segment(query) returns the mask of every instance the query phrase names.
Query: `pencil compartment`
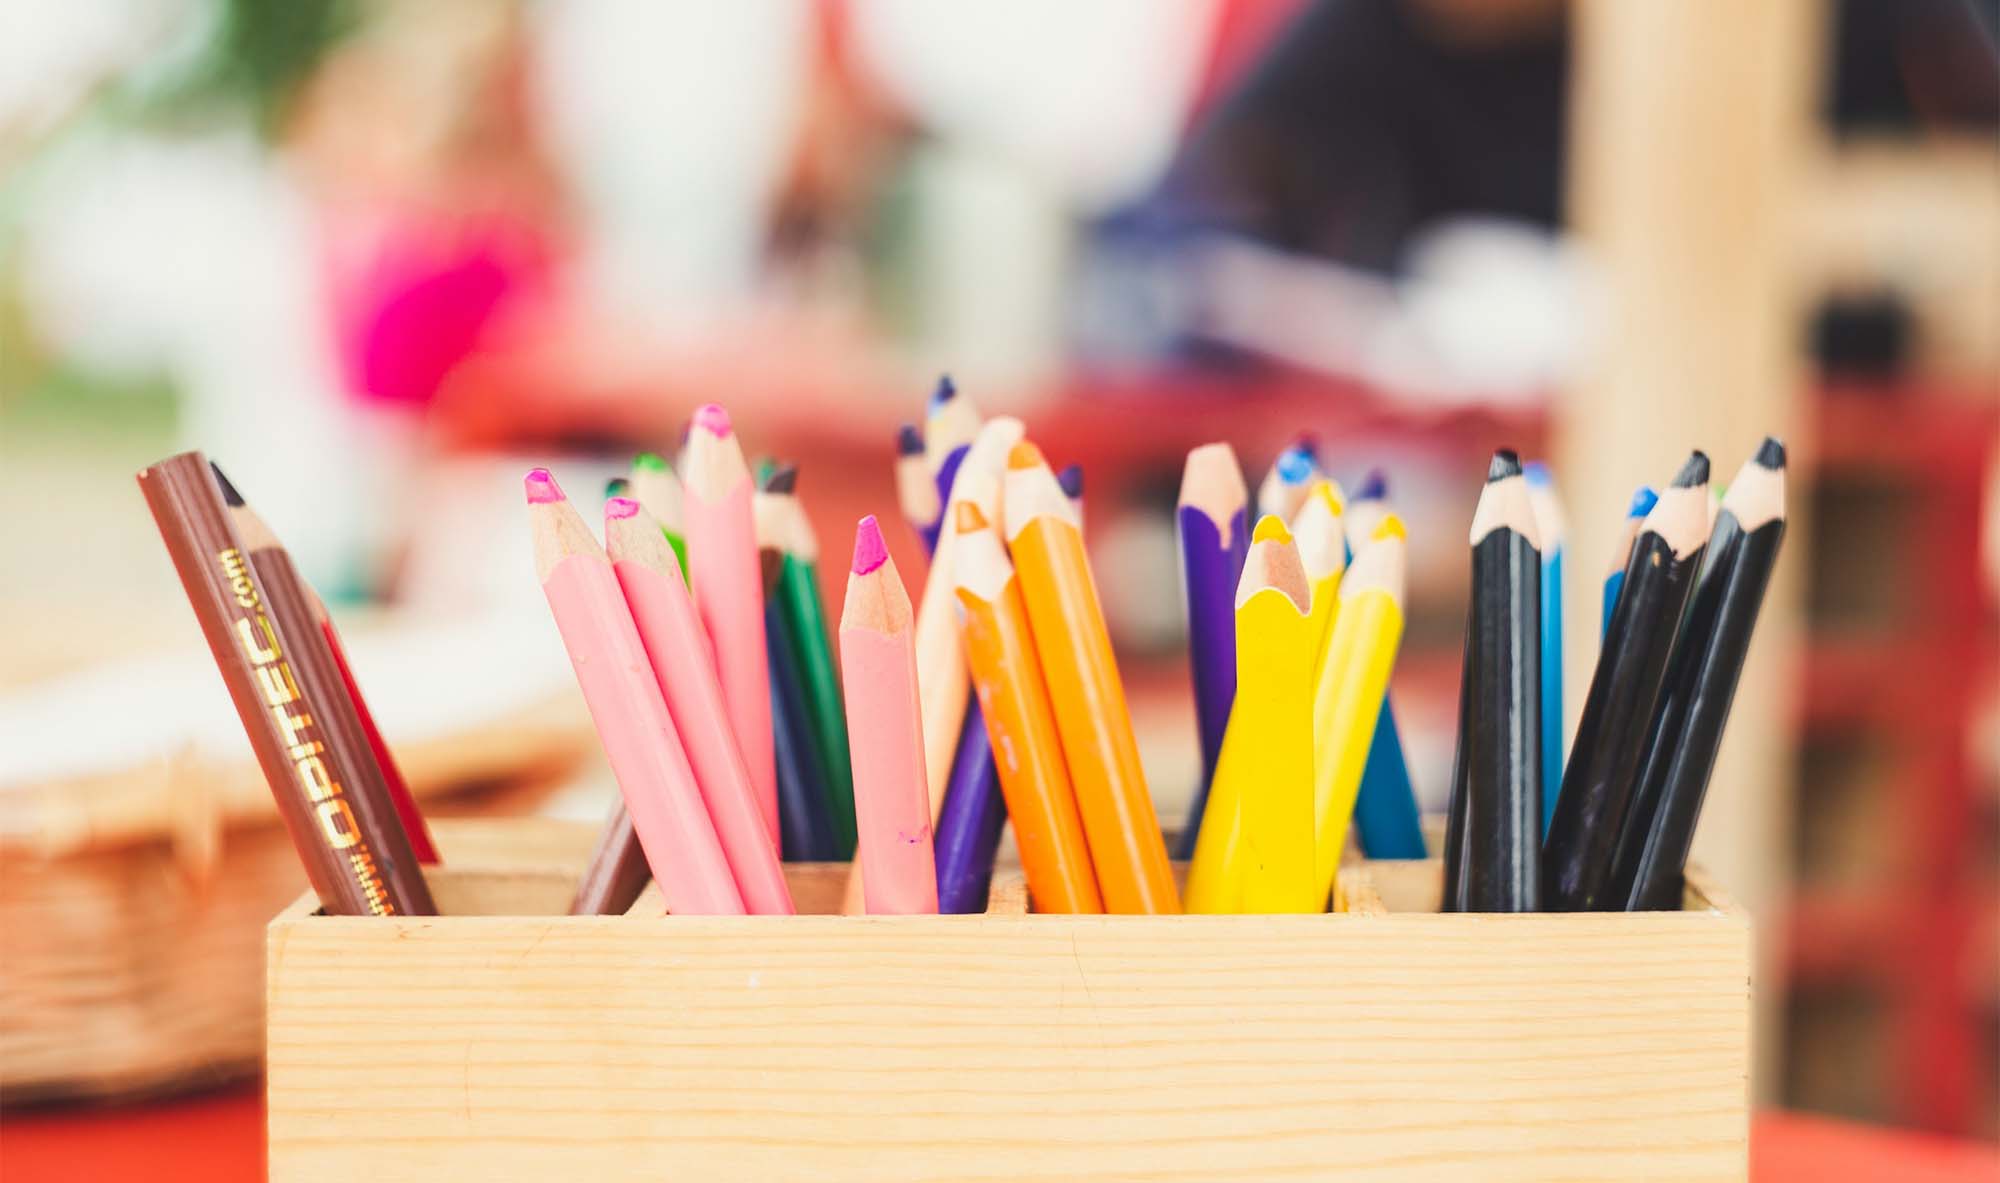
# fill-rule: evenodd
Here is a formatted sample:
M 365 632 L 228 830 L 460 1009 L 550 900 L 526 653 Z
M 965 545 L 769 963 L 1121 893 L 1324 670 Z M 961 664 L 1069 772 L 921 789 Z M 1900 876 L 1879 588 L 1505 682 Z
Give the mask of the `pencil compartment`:
M 1738 1179 L 1746 1172 L 1750 922 L 1696 870 L 1680 913 L 1438 914 L 1439 863 L 1355 864 L 1341 873 L 1346 912 L 1326 915 L 1030 916 L 1018 876 L 1000 873 L 986 915 L 832 917 L 845 869 L 833 863 L 786 868 L 801 916 L 664 917 L 649 900 L 624 917 L 564 916 L 579 865 L 506 867 L 491 858 L 430 873 L 442 917 L 326 917 L 307 896 L 271 923 L 267 960 L 269 1149 L 272 1179 L 812 1179 L 827 1180 L 1361 1177 L 1488 1180 L 1578 1178 Z

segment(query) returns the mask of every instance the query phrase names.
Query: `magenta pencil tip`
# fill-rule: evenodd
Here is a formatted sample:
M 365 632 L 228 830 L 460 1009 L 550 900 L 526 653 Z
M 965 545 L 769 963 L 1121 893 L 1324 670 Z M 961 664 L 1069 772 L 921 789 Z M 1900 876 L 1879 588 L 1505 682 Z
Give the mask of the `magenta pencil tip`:
M 727 438 L 732 432 L 731 418 L 725 408 L 718 404 L 711 403 L 702 406 L 694 413 L 692 424 L 706 431 L 718 438 Z
M 852 571 L 856 574 L 868 574 L 879 568 L 887 561 L 888 551 L 877 518 L 872 514 L 861 519 L 857 527 L 852 565 Z
M 542 504 L 562 501 L 566 499 L 564 494 L 547 468 L 534 468 L 523 478 L 527 500 L 531 504 Z
M 617 496 L 608 499 L 604 506 L 604 515 L 607 521 L 631 518 L 636 516 L 640 508 L 639 502 L 627 497 Z

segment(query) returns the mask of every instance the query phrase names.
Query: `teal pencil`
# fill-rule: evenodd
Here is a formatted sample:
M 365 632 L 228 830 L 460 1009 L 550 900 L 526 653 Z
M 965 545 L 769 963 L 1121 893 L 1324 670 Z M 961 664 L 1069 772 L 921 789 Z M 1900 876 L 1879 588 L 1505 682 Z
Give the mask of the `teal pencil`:
M 1544 837 L 1554 814 L 1565 764 L 1563 702 L 1563 607 L 1562 582 L 1566 524 L 1547 465 L 1533 460 L 1523 467 L 1541 546 L 1541 720 L 1543 740 L 1541 819 Z

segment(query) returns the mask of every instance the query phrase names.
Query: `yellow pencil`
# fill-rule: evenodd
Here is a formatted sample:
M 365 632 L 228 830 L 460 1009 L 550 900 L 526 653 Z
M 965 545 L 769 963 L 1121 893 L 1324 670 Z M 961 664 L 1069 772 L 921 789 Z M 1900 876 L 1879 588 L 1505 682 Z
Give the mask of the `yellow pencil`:
M 1258 521 L 1234 600 L 1237 690 L 1187 880 L 1184 901 L 1187 911 L 1206 913 L 1312 910 L 1313 866 L 1311 688 L 1317 654 L 1311 596 L 1298 548 L 1281 520 L 1270 514 Z
M 1323 479 L 1314 482 L 1292 522 L 1291 526 L 1310 590 L 1312 626 L 1308 634 L 1315 657 L 1323 654 L 1337 613 L 1339 588 L 1346 565 L 1345 502 L 1338 483 Z
M 1309 912 L 1325 910 L 1324 894 L 1316 900 L 1311 691 L 1316 660 L 1313 643 L 1310 591 L 1297 547 L 1282 521 L 1270 516 L 1257 525 L 1236 600 L 1238 688 L 1231 715 L 1241 767 L 1230 778 L 1240 782 L 1245 849 L 1241 872 L 1243 907 L 1248 912 Z
M 1346 839 L 1370 745 L 1402 633 L 1406 535 L 1401 519 L 1391 513 L 1376 527 L 1371 538 L 1359 548 L 1341 583 L 1338 609 L 1316 680 L 1313 711 L 1315 812 L 1317 835 L 1315 863 L 1317 897 L 1324 902 L 1331 892 Z

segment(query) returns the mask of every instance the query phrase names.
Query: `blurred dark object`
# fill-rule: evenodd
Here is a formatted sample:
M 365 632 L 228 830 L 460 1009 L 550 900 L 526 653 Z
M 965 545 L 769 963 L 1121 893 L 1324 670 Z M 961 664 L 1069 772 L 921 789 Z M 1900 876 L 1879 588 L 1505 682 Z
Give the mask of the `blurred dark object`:
M 1824 113 L 1837 132 L 1865 134 L 1916 129 L 1933 132 L 1980 130 L 2000 125 L 2000 58 L 1996 58 L 1995 32 L 2000 28 L 2000 0 L 1839 0 L 1834 9 L 1831 78 Z
M 1864 291 L 1830 293 L 1821 303 L 1811 322 L 1811 354 L 1823 371 L 1833 377 L 1847 379 L 1887 379 L 1905 371 L 1910 360 L 1915 326 L 1911 308 L 1896 292 L 1885 287 Z

